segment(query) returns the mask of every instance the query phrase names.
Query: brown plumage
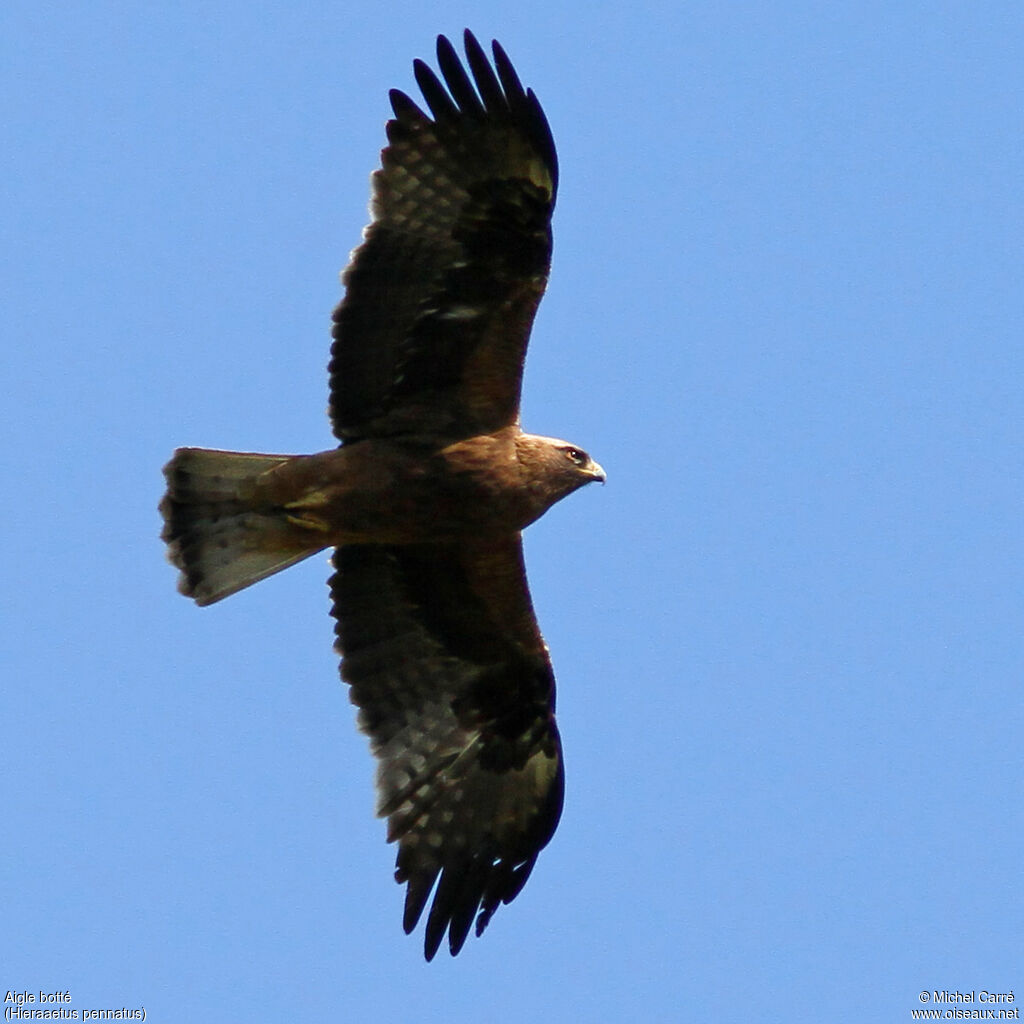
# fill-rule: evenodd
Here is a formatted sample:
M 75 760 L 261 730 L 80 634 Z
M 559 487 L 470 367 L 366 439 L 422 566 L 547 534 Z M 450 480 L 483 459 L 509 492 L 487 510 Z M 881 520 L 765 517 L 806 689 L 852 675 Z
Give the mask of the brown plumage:
M 562 807 L 563 775 L 551 663 L 531 606 L 519 532 L 561 498 L 605 474 L 581 449 L 562 441 L 521 432 L 519 401 L 525 347 L 549 271 L 558 164 L 550 131 L 533 91 L 524 90 L 503 49 L 493 43 L 493 66 L 472 34 L 465 32 L 468 74 L 447 39 L 438 37 L 438 61 L 445 85 L 419 60 L 413 68 L 431 115 L 395 90 L 381 168 L 372 175 L 372 221 L 342 278 L 347 294 L 335 312 L 330 368 L 330 416 L 339 447 L 307 457 L 179 449 L 165 469 L 164 532 L 181 591 L 203 605 L 214 602 L 327 547 L 335 547 L 331 591 L 341 669 L 378 762 L 377 814 L 388 818 L 388 841 L 398 841 L 396 880 L 407 884 L 404 929 L 413 930 L 434 890 L 424 941 L 431 960 L 447 931 L 453 956 L 462 946 L 474 920 L 479 935 L 497 907 L 517 896 L 557 824 Z

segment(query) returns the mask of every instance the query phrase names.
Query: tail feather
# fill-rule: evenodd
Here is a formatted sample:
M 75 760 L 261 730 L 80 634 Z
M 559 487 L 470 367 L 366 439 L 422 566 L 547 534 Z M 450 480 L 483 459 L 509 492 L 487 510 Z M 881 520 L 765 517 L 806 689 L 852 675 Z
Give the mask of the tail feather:
M 181 572 L 177 589 L 201 605 L 214 603 L 298 562 L 320 550 L 323 545 L 309 546 L 309 534 L 299 534 L 283 509 L 257 501 L 256 482 L 265 473 L 295 457 L 231 452 L 185 447 L 177 451 L 164 469 L 168 489 L 159 507 L 164 519 L 162 538 L 168 545 L 168 558 Z

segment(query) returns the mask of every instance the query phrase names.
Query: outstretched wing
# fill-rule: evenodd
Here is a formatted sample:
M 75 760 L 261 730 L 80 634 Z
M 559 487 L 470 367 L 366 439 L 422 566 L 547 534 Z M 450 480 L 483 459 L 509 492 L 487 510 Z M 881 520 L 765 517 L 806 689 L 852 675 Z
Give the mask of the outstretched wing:
M 331 585 L 342 671 L 377 760 L 377 814 L 388 819 L 388 841 L 398 841 L 396 881 L 408 884 L 403 927 L 414 930 L 436 881 L 437 885 L 424 936 L 426 957 L 431 960 L 448 930 L 452 956 L 460 951 L 475 917 L 478 936 L 500 903 L 508 903 L 522 890 L 540 851 L 550 839 L 561 815 L 563 788 L 561 749 L 554 716 L 554 678 L 529 597 L 518 536 L 486 545 L 348 546 L 336 548 Z
M 371 223 L 342 278 L 347 294 L 334 313 L 329 409 L 335 435 L 342 440 L 413 433 L 459 437 L 491 432 L 517 421 L 524 356 L 535 312 L 546 285 L 551 253 L 550 223 L 557 187 L 557 159 L 548 123 L 532 90 L 524 90 L 505 52 L 493 42 L 493 65 L 468 29 L 464 39 L 472 82 L 450 42 L 442 35 L 437 44 L 438 63 L 447 88 L 423 62 L 415 61 L 415 76 L 433 118 L 397 89 L 390 96 L 395 118 L 387 123 L 388 146 L 382 153 L 382 167 L 372 175 Z

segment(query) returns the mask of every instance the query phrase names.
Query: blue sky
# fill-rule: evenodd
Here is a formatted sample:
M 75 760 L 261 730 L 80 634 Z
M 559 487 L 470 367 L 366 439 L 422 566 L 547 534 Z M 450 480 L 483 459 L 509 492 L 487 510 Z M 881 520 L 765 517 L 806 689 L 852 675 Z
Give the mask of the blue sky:
M 71 992 L 74 1008 L 145 1007 L 150 1021 L 455 1020 L 852 1021 L 908 1019 L 921 990 L 1023 991 L 1022 441 L 1024 8 L 1015 3 L 650 4 L 32 3 L 9 0 L 0 12 L 4 145 L 3 544 L 3 987 Z M 404 938 L 392 853 L 372 812 L 372 762 L 337 674 L 322 557 L 206 610 L 180 598 L 158 540 L 161 467 L 177 444 L 302 453 L 329 447 L 325 369 L 338 272 L 359 238 L 392 86 L 413 90 L 411 62 L 466 26 L 501 41 L 548 111 L 562 161 L 554 268 L 526 365 L 524 425 L 580 443 L 606 467 L 609 484 L 574 495 L 527 532 L 527 557 L 535 603 L 555 664 L 568 777 L 565 816 L 526 889 L 459 958 L 422 962 L 420 935 Z

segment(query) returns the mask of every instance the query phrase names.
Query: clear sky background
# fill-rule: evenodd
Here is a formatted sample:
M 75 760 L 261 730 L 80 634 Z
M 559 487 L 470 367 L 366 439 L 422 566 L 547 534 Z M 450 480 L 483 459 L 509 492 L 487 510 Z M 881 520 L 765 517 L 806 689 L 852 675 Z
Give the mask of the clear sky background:
M 3 695 L 0 989 L 69 990 L 76 1008 L 146 1007 L 149 1022 L 345 1021 L 903 1021 L 930 990 L 1024 991 L 1022 393 L 1024 313 L 1024 6 L 1014 3 L 674 3 L 6 2 L 0 8 L 4 204 L 2 262 Z M 526 549 L 535 602 L 555 663 L 568 776 L 565 816 L 526 889 L 457 960 L 422 961 L 422 934 L 404 938 L 391 849 L 372 813 L 372 765 L 333 656 L 322 556 L 210 609 L 180 598 L 159 540 L 160 468 L 178 444 L 303 453 L 329 447 L 325 369 L 338 272 L 360 236 L 392 86 L 414 90 L 411 62 L 466 26 L 501 41 L 548 111 L 562 159 L 554 267 L 526 366 L 524 425 L 580 443 L 606 467 L 609 484 L 577 493 L 528 531 Z

